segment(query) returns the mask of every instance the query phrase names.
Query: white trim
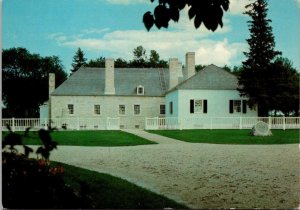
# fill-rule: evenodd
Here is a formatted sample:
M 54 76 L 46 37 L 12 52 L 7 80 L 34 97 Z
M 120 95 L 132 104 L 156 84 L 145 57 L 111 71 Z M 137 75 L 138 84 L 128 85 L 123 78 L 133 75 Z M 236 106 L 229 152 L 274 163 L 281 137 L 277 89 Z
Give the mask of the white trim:
M 126 105 L 124 104 L 119 104 L 118 107 L 118 115 L 121 116 L 126 116 Z M 120 106 L 124 106 L 124 114 L 121 114 L 120 111 Z
M 160 104 L 159 109 L 159 113 L 160 115 L 166 115 L 166 105 L 164 104 Z M 164 106 L 164 113 L 162 114 L 161 111 L 161 106 Z
M 133 115 L 136 116 L 140 116 L 141 114 L 141 105 L 139 104 L 134 104 L 133 107 Z M 135 106 L 139 106 L 139 114 L 135 114 Z
M 204 99 L 194 99 L 194 114 L 203 114 L 204 113 L 203 109 L 204 111 Z M 196 101 L 201 101 L 201 111 L 196 111 Z
M 101 116 L 101 105 L 99 104 L 94 104 L 93 109 L 93 115 L 96 116 Z M 95 110 L 95 106 L 99 106 L 99 114 L 95 113 L 96 109 Z
M 139 95 L 144 95 L 145 89 L 144 91 L 144 86 L 140 85 L 138 85 L 136 89 L 136 94 Z M 141 89 L 141 91 L 142 89 L 141 94 L 139 90 Z
M 75 114 L 75 108 L 74 104 L 67 104 L 67 108 L 68 112 L 67 114 L 70 116 L 74 116 Z M 70 110 L 69 105 L 72 105 L 72 112 L 74 113 L 70 113 L 71 108 Z

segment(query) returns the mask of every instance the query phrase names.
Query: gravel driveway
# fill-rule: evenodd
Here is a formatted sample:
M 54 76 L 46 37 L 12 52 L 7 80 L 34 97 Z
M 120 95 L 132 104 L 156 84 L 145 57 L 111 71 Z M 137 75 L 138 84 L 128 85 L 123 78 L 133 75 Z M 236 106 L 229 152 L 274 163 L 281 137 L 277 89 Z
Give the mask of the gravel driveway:
M 182 203 L 192 208 L 294 208 L 299 206 L 300 189 L 299 170 L 299 144 L 279 145 L 226 145 L 204 144 L 187 143 L 165 138 L 165 142 L 154 134 L 150 134 L 152 139 L 155 137 L 161 144 L 125 147 L 93 147 L 61 146 L 51 154 L 51 160 L 59 161 L 95 171 L 107 173 L 122 178 Z

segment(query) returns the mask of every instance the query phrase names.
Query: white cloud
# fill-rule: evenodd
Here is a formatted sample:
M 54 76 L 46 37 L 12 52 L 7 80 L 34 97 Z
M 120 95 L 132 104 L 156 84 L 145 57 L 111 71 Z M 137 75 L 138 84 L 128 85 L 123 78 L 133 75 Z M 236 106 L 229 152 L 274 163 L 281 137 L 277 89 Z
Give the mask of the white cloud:
M 170 25 L 169 28 L 171 28 L 192 33 L 196 33 L 202 36 L 208 36 L 212 34 L 221 33 L 225 33 L 231 30 L 230 24 L 228 19 L 227 18 L 223 16 L 223 27 L 218 26 L 217 30 L 214 32 L 210 31 L 206 29 L 203 23 L 202 23 L 198 29 L 195 29 L 194 24 L 194 19 L 190 20 L 188 16 L 188 12 L 189 8 L 187 7 L 185 7 L 182 11 L 181 10 L 179 22 L 175 23 L 172 21 L 170 21 Z
M 63 33 L 59 32 L 60 33 L 53 33 L 48 35 L 47 37 L 48 39 L 52 39 L 58 42 L 62 42 L 67 40 L 67 38 Z
M 86 29 L 82 31 L 84 34 L 101 34 L 110 30 L 109 28 L 100 29 L 94 28 L 89 28 L 91 29 Z
M 106 0 L 106 2 L 110 4 L 123 5 L 139 4 L 146 4 L 148 3 L 149 5 L 150 1 L 151 0 Z
M 233 15 L 243 15 L 243 14 L 246 10 L 245 6 L 251 3 L 251 1 L 253 2 L 253 0 L 235 0 L 230 0 L 230 2 L 228 14 Z
M 196 55 L 196 59 L 199 64 L 207 64 L 205 65 L 213 64 L 221 66 L 228 65 L 237 65 L 234 62 L 238 56 L 242 53 L 241 49 L 242 50 L 246 48 L 246 44 L 242 43 L 229 43 L 227 39 L 225 38 L 224 40 L 220 41 L 205 40 L 200 42 L 198 48 L 195 53 Z
M 87 52 L 103 52 L 103 56 L 116 58 L 120 57 L 128 60 L 132 59 L 133 55 L 132 50 L 141 44 L 148 52 L 152 49 L 156 50 L 163 59 L 167 60 L 174 57 L 180 59 L 184 64 L 184 56 L 186 52 L 192 51 L 196 53 L 196 64 L 213 64 L 221 66 L 226 65 L 235 65 L 237 60 L 240 56 L 246 47 L 244 43 L 230 43 L 225 37 L 222 41 L 217 41 L 209 39 L 209 32 L 203 33 L 201 31 L 191 32 L 188 29 L 175 31 L 158 30 L 151 32 L 147 32 L 144 30 L 109 31 L 103 32 L 102 37 L 90 38 L 88 33 L 84 34 L 80 34 L 74 37 L 65 37 L 60 33 L 50 36 L 61 46 L 65 46 L 75 48 L 79 47 Z M 225 33 L 223 30 L 217 33 Z M 88 30 L 84 32 L 91 32 Z M 103 31 L 100 28 L 99 31 Z

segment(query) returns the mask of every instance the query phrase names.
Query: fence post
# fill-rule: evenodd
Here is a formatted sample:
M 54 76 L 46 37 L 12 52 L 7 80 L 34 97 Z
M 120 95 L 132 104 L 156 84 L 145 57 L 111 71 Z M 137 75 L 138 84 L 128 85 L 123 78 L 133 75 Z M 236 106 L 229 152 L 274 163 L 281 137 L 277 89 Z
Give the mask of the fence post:
M 268 121 L 269 127 L 268 125 L 269 129 L 271 129 L 272 121 L 271 123 L 272 120 L 270 116 L 268 117 Z
M 110 121 L 108 116 L 106 119 L 106 129 L 109 130 L 110 130 Z
M 240 117 L 239 120 L 239 128 L 241 131 L 242 127 L 242 117 Z
M 285 116 L 283 116 L 283 130 L 285 130 L 286 129 Z
M 12 121 L 12 131 L 15 132 L 15 118 L 13 116 Z

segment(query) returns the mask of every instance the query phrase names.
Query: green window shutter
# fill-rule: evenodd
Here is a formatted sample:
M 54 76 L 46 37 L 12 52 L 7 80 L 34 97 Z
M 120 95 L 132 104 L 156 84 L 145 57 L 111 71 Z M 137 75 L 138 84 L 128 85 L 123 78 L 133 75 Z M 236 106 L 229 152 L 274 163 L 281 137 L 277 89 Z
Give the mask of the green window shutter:
M 190 100 L 190 113 L 194 113 L 194 100 Z
M 207 105 L 207 100 L 204 100 L 203 103 L 203 107 L 204 105 L 203 109 L 203 113 L 207 113 L 208 108 Z
M 233 100 L 230 100 L 229 103 L 229 113 L 231 113 L 232 115 L 233 111 Z

